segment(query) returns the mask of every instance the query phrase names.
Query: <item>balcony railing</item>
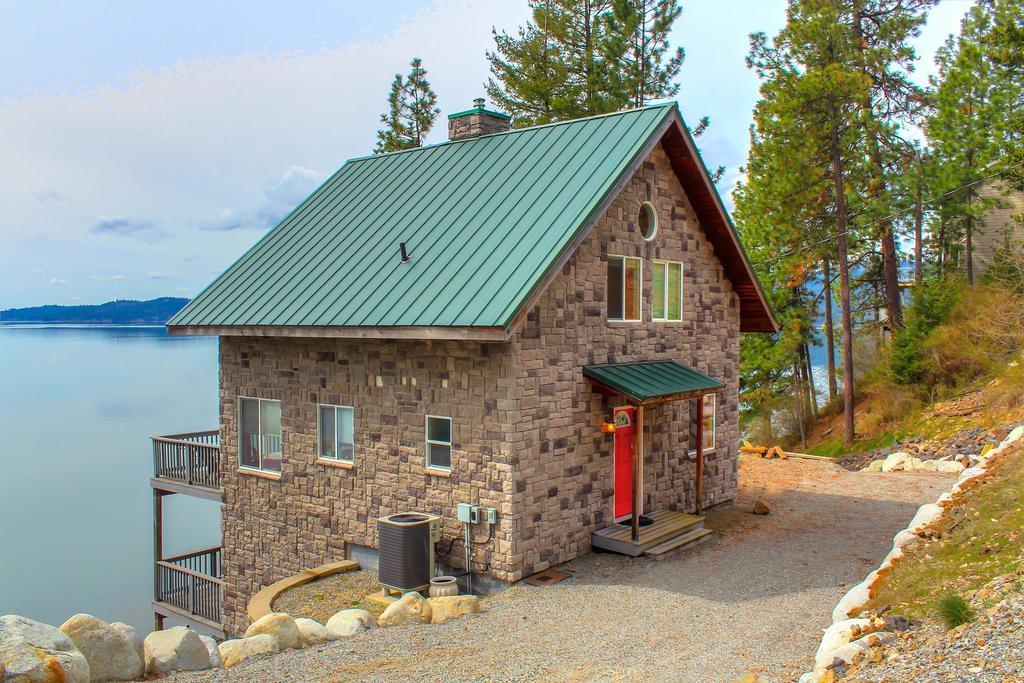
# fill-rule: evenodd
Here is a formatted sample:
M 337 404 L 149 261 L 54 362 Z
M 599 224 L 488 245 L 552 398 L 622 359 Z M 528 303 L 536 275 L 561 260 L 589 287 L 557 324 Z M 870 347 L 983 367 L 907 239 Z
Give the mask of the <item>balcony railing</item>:
M 221 625 L 221 609 L 223 585 L 221 567 L 221 547 L 216 547 L 176 556 L 157 561 L 156 566 L 157 600 L 173 606 L 193 616 L 199 617 L 217 625 Z
M 221 489 L 219 432 L 215 430 L 153 437 L 154 477 L 161 479 L 166 479 L 192 486 L 198 486 L 211 489 Z

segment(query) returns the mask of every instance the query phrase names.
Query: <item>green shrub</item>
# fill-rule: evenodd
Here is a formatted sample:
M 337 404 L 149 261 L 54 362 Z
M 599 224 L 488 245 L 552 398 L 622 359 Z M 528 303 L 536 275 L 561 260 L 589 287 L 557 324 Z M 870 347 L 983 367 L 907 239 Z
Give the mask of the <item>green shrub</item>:
M 951 593 L 944 596 L 939 600 L 938 607 L 940 616 L 948 629 L 953 629 L 974 619 L 974 611 L 970 606 L 963 598 L 956 594 Z
M 905 327 L 894 336 L 890 355 L 890 367 L 894 382 L 903 385 L 910 385 L 920 382 L 925 374 L 928 359 L 924 351 L 929 335 L 934 329 L 944 322 L 959 298 L 962 287 L 959 283 L 944 279 L 927 282 L 915 289 L 912 302 L 905 318 Z

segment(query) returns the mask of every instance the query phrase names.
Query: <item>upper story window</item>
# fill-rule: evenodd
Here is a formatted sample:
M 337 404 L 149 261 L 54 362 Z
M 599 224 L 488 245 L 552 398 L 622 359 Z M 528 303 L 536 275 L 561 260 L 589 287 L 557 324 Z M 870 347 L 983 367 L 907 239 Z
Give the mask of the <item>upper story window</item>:
M 653 283 L 652 300 L 652 319 L 658 321 L 680 321 L 682 317 L 682 277 L 683 267 L 682 263 L 654 260 L 653 265 L 652 279 Z
M 452 434 L 452 419 L 447 417 L 427 415 L 425 420 L 426 440 L 426 467 L 450 470 L 451 466 Z
M 354 411 L 352 407 L 328 405 L 318 405 L 318 442 L 319 446 L 318 457 L 325 459 L 352 462 L 354 457 Z
M 638 224 L 641 234 L 645 240 L 649 241 L 653 240 L 657 232 L 658 226 L 657 214 L 655 208 L 651 202 L 644 202 L 640 208 L 638 218 Z
M 239 397 L 239 463 L 241 467 L 277 473 L 281 471 L 282 450 L 281 401 L 273 400 Z
M 714 450 L 716 445 L 716 394 L 710 393 L 703 396 L 703 411 L 702 450 L 704 454 Z M 689 436 L 690 452 L 691 456 L 696 454 L 697 410 L 697 399 L 691 399 L 690 404 L 691 415 Z
M 642 268 L 641 259 L 632 257 L 609 256 L 607 267 L 607 291 L 608 319 L 614 321 L 639 321 L 641 314 Z

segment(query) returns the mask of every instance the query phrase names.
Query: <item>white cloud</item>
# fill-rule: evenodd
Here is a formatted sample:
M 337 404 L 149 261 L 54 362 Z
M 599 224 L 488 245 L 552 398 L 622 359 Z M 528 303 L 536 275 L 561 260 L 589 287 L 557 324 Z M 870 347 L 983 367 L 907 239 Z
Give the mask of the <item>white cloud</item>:
M 59 278 L 54 277 L 49 280 L 49 285 L 59 285 L 61 286 L 70 284 L 67 280 Z
M 148 278 L 156 280 L 161 279 L 168 279 L 172 277 L 171 275 L 157 271 L 150 271 L 147 275 Z
M 223 231 L 249 228 L 263 230 L 271 229 L 292 210 L 320 184 L 322 177 L 321 173 L 299 166 L 290 166 L 281 177 L 267 188 L 260 199 L 253 208 L 223 208 L 216 220 L 199 225 L 201 230 Z
M 40 268 L 33 268 L 29 271 L 34 274 L 43 274 L 44 270 Z
M 92 280 L 101 281 L 123 281 L 128 279 L 126 275 L 120 274 L 115 274 L 113 275 L 92 275 L 91 278 Z
M 142 219 L 136 219 L 119 216 L 112 217 L 101 217 L 89 228 L 90 233 L 101 235 L 109 235 L 137 239 L 150 243 L 158 241 L 167 237 L 168 233 L 155 225 L 153 221 Z

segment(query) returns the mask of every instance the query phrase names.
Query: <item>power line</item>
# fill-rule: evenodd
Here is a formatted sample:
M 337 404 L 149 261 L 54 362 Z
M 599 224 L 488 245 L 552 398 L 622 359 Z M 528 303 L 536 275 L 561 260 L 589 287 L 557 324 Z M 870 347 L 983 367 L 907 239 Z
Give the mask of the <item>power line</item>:
M 916 207 L 910 207 L 895 212 L 887 216 L 860 225 L 848 227 L 843 231 L 781 254 L 770 259 L 753 263 L 754 267 L 775 262 L 801 252 L 806 251 L 813 247 L 829 242 L 852 231 L 890 220 L 916 209 Z M 942 200 L 948 196 L 992 178 L 1014 170 L 1024 165 L 1024 160 L 1010 167 L 1001 170 L 947 191 L 931 199 L 921 202 L 921 206 L 927 206 Z

